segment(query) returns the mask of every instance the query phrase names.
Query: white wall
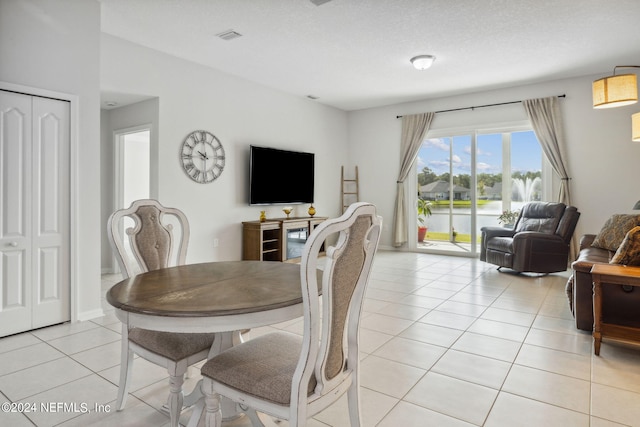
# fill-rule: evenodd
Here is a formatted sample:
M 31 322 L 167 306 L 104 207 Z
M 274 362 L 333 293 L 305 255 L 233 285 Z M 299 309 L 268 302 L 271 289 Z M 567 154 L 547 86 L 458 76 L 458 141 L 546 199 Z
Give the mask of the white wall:
M 72 263 L 72 280 L 77 286 L 72 318 L 88 318 L 100 314 L 100 247 L 94 243 L 99 241 L 100 171 L 99 132 L 99 56 L 100 6 L 96 1 L 76 0 L 43 0 L 2 1 L 0 5 L 0 82 L 76 96 L 78 113 L 76 128 L 71 131 L 77 135 L 77 140 L 72 142 L 71 176 L 72 182 L 72 217 L 76 220 L 71 224 L 72 234 L 72 250 L 76 256 Z
M 347 163 L 347 114 L 342 111 L 277 91 L 104 34 L 101 40 L 102 90 L 157 96 L 159 101 L 158 138 L 158 168 L 159 172 L 158 199 L 163 205 L 181 208 L 189 219 L 192 232 L 187 261 L 192 263 L 216 260 L 236 260 L 241 258 L 241 221 L 258 220 L 261 207 L 248 207 L 248 151 L 251 144 L 316 153 L 316 173 L 315 204 L 318 216 L 336 216 L 339 212 L 340 165 Z M 190 132 L 199 129 L 208 130 L 219 138 L 225 150 L 226 162 L 222 175 L 211 184 L 199 184 L 190 180 L 183 171 L 178 156 L 180 144 Z M 281 207 L 266 207 L 268 217 L 283 217 Z M 298 205 L 296 215 L 306 215 L 307 205 Z M 213 238 L 219 239 L 219 248 L 213 248 Z
M 633 205 L 640 197 L 640 190 L 636 189 L 636 183 L 640 182 L 640 169 L 637 164 L 640 157 L 640 144 L 631 142 L 631 114 L 640 110 L 638 105 L 605 110 L 593 110 L 591 102 L 591 82 L 603 76 L 590 76 L 540 84 L 423 101 L 350 112 L 348 116 L 349 130 L 349 160 L 351 165 L 358 165 L 361 179 L 361 198 L 375 203 L 385 220 L 381 246 L 392 246 L 392 227 L 397 177 L 399 172 L 401 120 L 395 117 L 401 115 L 567 94 L 560 102 L 565 123 L 564 127 L 573 203 L 582 213 L 576 233 L 597 233 L 608 217 L 614 213 L 630 213 Z M 481 126 L 528 119 L 521 104 L 437 114 L 431 129 Z

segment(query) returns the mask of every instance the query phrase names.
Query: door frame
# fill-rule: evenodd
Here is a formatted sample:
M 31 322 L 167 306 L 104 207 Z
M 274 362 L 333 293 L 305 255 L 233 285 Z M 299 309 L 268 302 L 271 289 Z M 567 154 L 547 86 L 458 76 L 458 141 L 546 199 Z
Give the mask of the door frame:
M 138 133 L 144 131 L 148 131 L 150 148 L 149 159 L 151 166 L 151 140 L 152 124 L 148 123 L 120 129 L 113 130 L 114 158 L 114 179 L 115 183 L 114 194 L 114 209 L 126 208 L 129 206 L 122 206 L 124 185 L 123 178 L 123 168 L 124 152 L 123 148 L 124 141 L 124 137 L 129 134 Z M 151 198 L 152 193 L 151 189 L 152 183 L 150 169 L 149 178 L 149 198 Z
M 79 292 L 78 283 L 79 269 L 77 258 L 78 252 L 79 220 L 79 203 L 78 199 L 79 191 L 78 162 L 79 102 L 79 97 L 76 95 L 16 84 L 0 81 L 0 89 L 7 91 L 19 93 L 26 95 L 55 99 L 69 102 L 70 113 L 69 130 L 69 209 L 69 248 L 70 312 L 71 322 L 79 321 L 78 310 Z

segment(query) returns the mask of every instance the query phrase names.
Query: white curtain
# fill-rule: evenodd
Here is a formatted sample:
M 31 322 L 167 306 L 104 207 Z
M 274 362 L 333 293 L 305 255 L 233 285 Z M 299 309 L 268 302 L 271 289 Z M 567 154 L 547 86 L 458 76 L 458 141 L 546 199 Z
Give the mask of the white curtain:
M 425 136 L 433 120 L 435 113 L 430 112 L 402 117 L 401 152 L 401 158 L 400 171 L 397 181 L 397 192 L 394 216 L 394 246 L 398 247 L 407 242 L 408 231 L 406 202 L 404 188 L 404 183 L 409 173 Z
M 566 144 L 562 131 L 562 119 L 559 107 L 559 101 L 557 96 L 544 98 L 525 100 L 522 102 L 537 137 L 547 158 L 555 171 L 561 177 L 561 184 L 558 197 L 558 201 L 570 206 L 571 204 L 570 179 L 562 153 Z M 573 260 L 577 254 L 577 245 L 574 237 L 572 240 L 570 257 Z
M 558 97 L 554 96 L 552 97 L 526 100 L 522 101 L 526 112 L 532 124 L 535 133 L 547 158 L 550 162 L 555 171 L 561 177 L 561 183 L 558 201 L 571 206 L 571 198 L 569 182 L 570 178 L 568 174 L 566 165 L 563 159 L 562 151 L 566 145 L 562 132 L 562 119 L 559 108 Z

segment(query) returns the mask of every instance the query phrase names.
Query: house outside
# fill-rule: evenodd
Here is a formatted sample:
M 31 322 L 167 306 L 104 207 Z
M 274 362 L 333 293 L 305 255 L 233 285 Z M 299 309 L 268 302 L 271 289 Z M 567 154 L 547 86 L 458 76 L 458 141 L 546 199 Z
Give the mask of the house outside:
M 502 182 L 496 182 L 492 187 L 488 186 L 484 186 L 484 194 L 479 197 L 480 199 L 491 200 L 502 200 Z
M 449 200 L 450 188 L 450 183 L 445 181 L 436 181 L 420 187 L 419 192 L 420 197 L 426 200 Z M 470 200 L 471 190 L 462 186 L 454 185 L 453 188 L 453 200 Z

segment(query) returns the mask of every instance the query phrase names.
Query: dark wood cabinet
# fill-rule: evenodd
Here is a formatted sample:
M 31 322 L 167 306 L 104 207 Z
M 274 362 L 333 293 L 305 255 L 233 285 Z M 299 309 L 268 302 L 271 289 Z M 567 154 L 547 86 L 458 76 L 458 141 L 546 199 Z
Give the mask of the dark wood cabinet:
M 243 222 L 243 260 L 295 262 L 299 261 L 304 244 L 315 227 L 328 218 L 324 217 L 299 217 L 297 218 L 284 218 L 272 219 L 264 221 L 253 221 Z

